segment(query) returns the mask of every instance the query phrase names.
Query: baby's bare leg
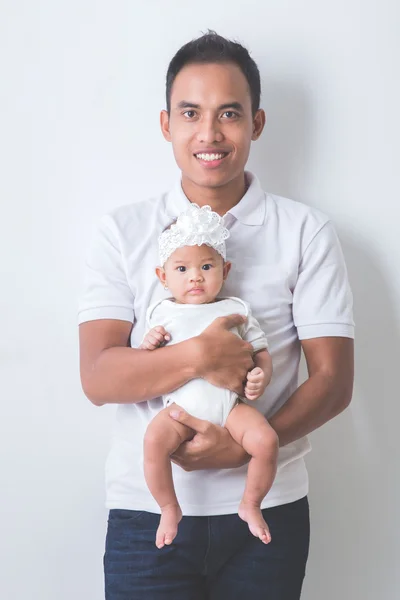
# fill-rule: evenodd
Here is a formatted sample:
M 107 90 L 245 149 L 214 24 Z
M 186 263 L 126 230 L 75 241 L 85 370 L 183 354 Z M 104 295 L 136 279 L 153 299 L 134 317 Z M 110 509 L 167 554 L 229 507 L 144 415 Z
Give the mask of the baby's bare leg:
M 248 468 L 245 491 L 239 509 L 239 516 L 248 523 L 250 531 L 265 543 L 269 543 L 271 537 L 260 508 L 261 503 L 271 487 L 276 473 L 278 449 L 278 440 L 275 432 L 264 417 L 254 408 L 245 404 L 241 403 L 232 410 L 227 419 L 226 426 L 235 441 L 241 445 L 251 457 Z
M 146 482 L 151 493 L 161 508 L 161 517 L 156 536 L 156 544 L 158 548 L 171 544 L 177 533 L 178 524 L 182 517 L 182 513 L 174 489 L 170 456 L 182 443 L 193 436 L 193 431 L 186 426 L 172 419 L 169 415 L 171 408 L 178 408 L 176 404 L 172 404 L 157 414 L 148 426 L 144 439 L 144 471 Z

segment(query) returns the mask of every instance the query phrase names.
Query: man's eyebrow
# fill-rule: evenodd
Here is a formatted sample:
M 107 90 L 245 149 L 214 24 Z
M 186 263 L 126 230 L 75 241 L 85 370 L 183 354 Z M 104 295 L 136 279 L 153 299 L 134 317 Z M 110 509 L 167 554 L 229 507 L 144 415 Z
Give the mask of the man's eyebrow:
M 181 101 L 177 104 L 177 108 L 179 109 L 188 108 L 200 108 L 200 105 L 196 104 L 192 102 L 185 101 Z
M 244 111 L 243 107 L 241 103 L 234 101 L 236 102 L 227 103 L 220 105 L 217 109 L 218 111 L 227 109 L 232 108 L 242 112 Z M 191 108 L 200 109 L 200 105 L 192 102 L 186 101 L 180 101 L 177 105 L 178 110 L 179 109 L 187 109 Z
M 243 106 L 238 102 L 234 102 L 230 103 L 227 103 L 219 106 L 218 109 L 218 110 L 222 110 L 226 109 L 233 108 L 239 111 L 243 112 Z

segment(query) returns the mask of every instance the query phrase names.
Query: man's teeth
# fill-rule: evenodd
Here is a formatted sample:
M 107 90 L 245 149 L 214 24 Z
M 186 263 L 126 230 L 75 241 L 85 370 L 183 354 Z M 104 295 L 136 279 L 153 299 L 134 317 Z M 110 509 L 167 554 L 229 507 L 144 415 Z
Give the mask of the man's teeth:
M 202 153 L 200 154 L 196 154 L 196 157 L 199 159 L 207 161 L 211 161 L 218 160 L 222 159 L 225 155 L 225 153 L 217 154 L 206 154 Z

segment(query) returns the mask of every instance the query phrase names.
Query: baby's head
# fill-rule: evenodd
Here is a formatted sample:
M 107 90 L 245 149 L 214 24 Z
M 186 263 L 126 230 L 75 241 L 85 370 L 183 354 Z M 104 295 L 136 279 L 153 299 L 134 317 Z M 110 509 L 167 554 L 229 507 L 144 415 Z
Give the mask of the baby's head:
M 229 235 L 219 215 L 211 211 L 210 207 L 202 207 L 192 204 L 176 221 L 161 234 L 159 241 L 160 266 L 156 268 L 156 273 L 162 284 L 169 289 L 176 302 L 186 304 L 202 304 L 214 302 L 219 293 L 231 267 L 231 263 L 226 261 L 225 240 Z
M 203 304 L 213 302 L 218 295 L 229 272 L 231 264 L 223 259 L 221 255 L 213 248 L 204 244 L 200 246 L 186 246 L 176 249 L 170 256 L 162 267 L 157 267 L 156 272 L 162 284 L 169 289 L 176 302 L 186 304 Z

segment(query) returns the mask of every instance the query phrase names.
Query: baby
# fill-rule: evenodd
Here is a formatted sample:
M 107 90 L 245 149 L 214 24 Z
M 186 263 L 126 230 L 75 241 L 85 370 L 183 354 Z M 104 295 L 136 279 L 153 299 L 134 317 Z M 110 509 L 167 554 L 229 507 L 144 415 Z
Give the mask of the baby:
M 248 372 L 244 398 L 249 402 L 257 400 L 263 393 L 272 376 L 272 361 L 267 349 L 267 341 L 256 320 L 245 302 L 235 297 L 223 298 L 217 297 L 232 265 L 226 261 L 225 239 L 230 237 L 221 217 L 208 206 L 199 207 L 193 203 L 159 238 L 160 265 L 155 272 L 165 288 L 171 291 L 171 298 L 154 303 L 147 311 L 147 325 L 149 330 L 139 348 L 151 351 L 167 343 L 177 343 L 202 333 L 217 317 L 240 313 L 247 317 L 244 324 L 231 331 L 253 345 L 255 368 Z M 172 410 L 181 407 L 192 415 L 227 428 L 233 438 L 251 456 L 244 493 L 237 514 L 248 523 L 251 533 L 267 544 L 271 538 L 268 527 L 262 515 L 260 505 L 272 485 L 276 472 L 278 447 L 276 434 L 262 414 L 229 390 L 217 387 L 202 379 L 195 379 L 163 397 L 164 407 L 149 424 L 144 438 L 144 473 L 148 487 L 161 509 L 161 517 L 156 536 L 157 548 L 173 543 L 182 514 L 174 488 L 170 457 L 182 443 L 193 438 L 195 431 L 169 417 Z

